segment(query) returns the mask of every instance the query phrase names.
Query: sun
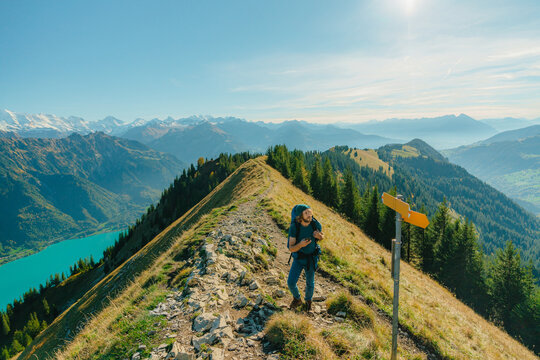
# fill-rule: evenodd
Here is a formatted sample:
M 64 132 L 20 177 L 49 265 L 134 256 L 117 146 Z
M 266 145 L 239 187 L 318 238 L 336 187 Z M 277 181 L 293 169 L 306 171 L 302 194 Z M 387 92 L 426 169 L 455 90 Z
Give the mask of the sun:
M 418 5 L 419 0 L 399 0 L 401 3 L 401 5 L 406 15 L 408 16 L 412 15 L 415 11 Z

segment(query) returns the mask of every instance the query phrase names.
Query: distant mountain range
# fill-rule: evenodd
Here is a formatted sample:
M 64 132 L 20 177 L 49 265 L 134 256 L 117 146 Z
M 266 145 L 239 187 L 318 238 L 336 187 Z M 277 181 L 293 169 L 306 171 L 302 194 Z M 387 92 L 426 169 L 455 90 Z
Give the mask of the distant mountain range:
M 526 128 L 504 132 L 483 141 L 470 145 L 444 151 L 444 155 L 451 161 L 463 167 L 476 176 L 513 198 L 525 208 L 540 216 L 540 125 L 534 125 Z
M 304 150 L 323 150 L 336 145 L 346 145 L 359 148 L 374 148 L 391 143 L 404 143 L 415 138 L 421 138 L 437 149 L 451 148 L 476 142 L 497 134 L 499 127 L 516 129 L 522 125 L 532 125 L 534 121 L 510 118 L 479 121 L 464 114 L 416 119 L 392 119 L 359 123 L 316 124 L 303 121 L 290 120 L 279 123 L 252 122 L 233 117 L 194 116 L 178 119 L 173 118 L 144 120 L 139 118 L 129 123 L 111 116 L 98 121 L 89 122 L 79 117 L 72 116 L 67 118 L 42 114 L 20 114 L 4 109 L 0 114 L 0 131 L 13 132 L 22 137 L 64 137 L 73 132 L 84 134 L 102 130 L 106 134 L 137 140 L 155 149 L 173 154 L 181 160 L 189 163 L 195 161 L 199 156 L 212 157 L 222 152 L 251 151 L 264 152 L 270 145 L 285 144 L 289 147 Z
M 518 118 L 508 117 L 503 118 L 499 118 L 485 119 L 479 120 L 482 122 L 496 129 L 497 131 L 504 132 L 517 129 L 527 127 L 536 124 L 540 124 L 540 118 L 529 120 Z
M 165 127 L 163 123 L 154 122 L 136 127 L 123 134 L 122 137 L 137 139 L 155 149 L 172 154 L 185 162 L 195 162 L 199 156 L 214 157 L 223 152 L 233 153 L 242 151 L 265 152 L 269 146 L 276 144 L 285 144 L 290 147 L 305 150 L 324 150 L 336 144 L 353 144 L 360 147 L 377 147 L 398 140 L 372 135 L 365 135 L 350 129 L 342 129 L 332 125 L 318 125 L 295 121 L 287 121 L 274 126 L 266 126 L 265 124 L 249 122 L 239 119 L 229 119 L 225 122 L 217 118 L 186 126 L 178 125 Z
M 390 119 L 382 121 L 373 121 L 362 123 L 353 124 L 347 123 L 341 123 L 338 125 L 347 128 L 351 128 L 366 134 L 372 134 L 403 139 L 402 143 L 416 138 L 420 138 L 428 143 L 432 146 L 438 149 L 448 148 L 471 143 L 488 137 L 496 134 L 498 132 L 494 128 L 480 121 L 474 119 L 464 114 L 458 116 L 452 115 L 448 115 L 432 118 L 408 119 Z
M 500 133 L 485 140 L 479 142 L 478 144 L 484 145 L 504 141 L 515 141 L 527 138 L 533 136 L 540 135 L 540 124 L 538 125 L 534 125 L 514 130 L 505 131 Z
M 124 228 L 133 222 L 149 205 L 157 200 L 162 191 L 186 165 L 170 155 L 158 152 L 138 142 L 110 136 L 100 132 L 85 135 L 73 134 L 63 139 L 42 139 L 0 136 L 0 208 L 2 215 L 0 219 L 0 263 L 4 262 L 24 249 L 36 250 L 52 242 L 99 230 Z
M 139 141 L 157 150 L 170 153 L 186 163 L 196 162 L 198 157 L 214 157 L 223 152 L 233 153 L 242 151 L 265 152 L 268 147 L 277 143 L 304 150 L 324 150 L 337 144 L 368 148 L 377 147 L 390 143 L 400 142 L 402 140 L 374 135 L 366 135 L 351 129 L 345 129 L 332 125 L 323 125 L 297 121 L 287 121 L 277 124 L 258 122 L 249 122 L 240 118 L 227 117 L 194 116 L 176 120 L 170 117 L 163 120 L 157 119 L 146 121 L 138 119 L 129 124 L 110 116 L 95 122 L 88 122 L 78 117 L 63 118 L 53 115 L 36 115 L 18 114 L 4 109 L 0 114 L 0 131 L 15 133 L 22 137 L 64 137 L 73 132 L 86 134 L 97 131 L 102 131 L 108 134 Z

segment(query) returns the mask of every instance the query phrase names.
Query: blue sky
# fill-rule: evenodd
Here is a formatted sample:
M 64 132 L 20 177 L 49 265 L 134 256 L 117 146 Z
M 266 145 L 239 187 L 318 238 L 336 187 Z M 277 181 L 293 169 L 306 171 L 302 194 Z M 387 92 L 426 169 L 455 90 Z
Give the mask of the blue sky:
M 96 120 L 112 115 L 124 120 L 172 116 L 176 118 L 197 114 L 241 117 L 250 120 L 278 121 L 296 119 L 319 122 L 380 120 L 393 117 L 417 117 L 465 113 L 478 119 L 509 116 L 531 118 L 540 117 L 540 1 L 496 1 L 404 0 L 343 1 L 27 1 L 0 0 L 0 108 L 22 113 L 45 113 Z

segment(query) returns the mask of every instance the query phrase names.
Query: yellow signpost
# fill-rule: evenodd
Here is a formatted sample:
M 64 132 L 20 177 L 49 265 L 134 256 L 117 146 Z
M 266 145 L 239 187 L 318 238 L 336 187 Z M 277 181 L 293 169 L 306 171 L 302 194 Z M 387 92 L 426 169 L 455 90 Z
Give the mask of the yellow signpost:
M 424 228 L 428 227 L 429 221 L 426 215 L 421 213 L 416 212 L 411 210 L 409 204 L 396 197 L 384 192 L 382 196 L 382 200 L 384 204 L 394 210 L 402 216 L 403 220 L 411 224 Z
M 398 314 L 399 298 L 399 278 L 400 264 L 401 232 L 401 224 L 402 220 L 414 225 L 424 228 L 428 227 L 429 221 L 426 216 L 427 215 L 410 210 L 409 204 L 403 201 L 401 195 L 393 196 L 385 192 L 382 196 L 382 200 L 385 205 L 396 211 L 396 237 L 393 241 L 392 246 L 392 277 L 394 281 L 393 315 L 392 344 L 391 360 L 395 360 L 397 355 Z

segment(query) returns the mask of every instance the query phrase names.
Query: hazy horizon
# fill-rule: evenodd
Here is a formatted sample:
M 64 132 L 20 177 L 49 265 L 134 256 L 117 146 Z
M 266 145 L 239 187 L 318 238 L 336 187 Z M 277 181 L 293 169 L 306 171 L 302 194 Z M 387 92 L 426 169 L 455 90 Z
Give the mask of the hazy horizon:
M 453 115 L 457 117 L 462 114 L 468 116 L 478 121 L 498 119 L 511 118 L 533 122 L 540 120 L 540 116 L 529 118 L 518 118 L 513 116 L 493 118 L 493 117 L 483 119 L 479 118 L 475 118 L 465 113 L 453 113 L 439 114 L 431 116 L 425 116 L 412 118 L 406 117 L 399 117 L 380 119 L 371 119 L 360 121 L 331 121 L 327 122 L 321 121 L 315 122 L 308 119 L 301 119 L 291 118 L 276 120 L 260 120 L 248 119 L 233 115 L 222 115 L 200 114 L 183 115 L 175 116 L 168 115 L 161 117 L 146 118 L 138 117 L 128 120 L 112 115 L 108 115 L 99 119 L 88 119 L 82 116 L 72 114 L 68 115 L 60 114 L 38 113 L 30 113 L 14 111 L 10 109 L 4 109 L 2 110 L 18 114 L 36 116 L 42 115 L 47 116 L 55 116 L 67 119 L 70 117 L 74 117 L 81 118 L 89 123 L 103 120 L 108 117 L 113 117 L 125 123 L 123 124 L 129 124 L 139 120 L 149 121 L 157 119 L 162 121 L 171 118 L 175 120 L 179 120 L 197 117 L 204 118 L 236 118 L 250 122 L 257 122 L 274 123 L 276 124 L 289 121 L 303 121 L 320 124 L 356 124 L 374 122 L 380 122 L 388 120 L 400 119 L 407 120 L 413 120 L 425 118 L 435 118 Z

